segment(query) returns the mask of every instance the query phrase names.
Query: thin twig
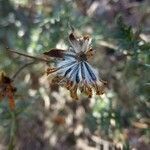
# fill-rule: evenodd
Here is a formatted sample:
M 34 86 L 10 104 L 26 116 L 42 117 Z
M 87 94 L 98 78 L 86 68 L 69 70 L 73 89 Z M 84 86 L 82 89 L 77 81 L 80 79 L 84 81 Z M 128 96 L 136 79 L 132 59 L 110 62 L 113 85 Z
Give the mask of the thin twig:
M 36 61 L 34 59 L 34 61 L 24 64 L 23 66 L 18 69 L 16 73 L 12 76 L 12 80 L 14 80 L 16 77 L 22 70 L 30 65 L 34 64 Z
M 48 63 L 51 61 L 40 57 L 38 57 L 32 56 L 27 54 L 18 52 L 10 49 L 6 49 L 10 52 L 15 53 L 19 55 L 25 56 L 26 57 L 31 58 L 38 61 L 42 61 Z

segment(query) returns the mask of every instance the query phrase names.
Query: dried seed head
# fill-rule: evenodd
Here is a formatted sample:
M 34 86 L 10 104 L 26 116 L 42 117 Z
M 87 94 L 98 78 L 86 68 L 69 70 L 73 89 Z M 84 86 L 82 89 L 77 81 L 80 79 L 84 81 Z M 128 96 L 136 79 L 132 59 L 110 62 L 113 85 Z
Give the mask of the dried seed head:
M 84 36 L 81 38 L 76 38 L 72 32 L 69 36 L 69 41 L 71 46 L 68 51 L 53 49 L 51 51 L 44 53 L 52 57 L 60 56 L 59 57 L 59 58 L 63 58 L 56 61 L 56 68 L 48 68 L 47 73 L 48 75 L 52 73 L 56 73 L 56 75 L 52 81 L 52 83 L 58 83 L 56 84 L 62 83 L 70 92 L 71 97 L 74 99 L 78 99 L 77 92 L 79 88 L 81 92 L 87 93 L 88 97 L 92 97 L 93 89 L 95 90 L 97 95 L 100 95 L 104 93 L 105 83 L 100 80 L 99 79 L 97 71 L 89 64 L 88 60 L 93 56 L 94 56 L 94 51 L 91 46 L 91 38 L 88 36 Z

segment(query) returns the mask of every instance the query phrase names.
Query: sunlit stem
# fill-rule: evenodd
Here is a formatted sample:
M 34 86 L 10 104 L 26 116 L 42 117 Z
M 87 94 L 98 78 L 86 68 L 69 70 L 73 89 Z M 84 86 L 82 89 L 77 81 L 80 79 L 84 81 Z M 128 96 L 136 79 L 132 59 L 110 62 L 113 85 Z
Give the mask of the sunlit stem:
M 48 63 L 51 61 L 40 57 L 28 55 L 28 54 L 23 53 L 15 51 L 16 50 L 6 49 L 10 52 L 15 53 L 19 55 L 23 55 L 22 56 L 30 58 L 38 61 L 42 61 Z

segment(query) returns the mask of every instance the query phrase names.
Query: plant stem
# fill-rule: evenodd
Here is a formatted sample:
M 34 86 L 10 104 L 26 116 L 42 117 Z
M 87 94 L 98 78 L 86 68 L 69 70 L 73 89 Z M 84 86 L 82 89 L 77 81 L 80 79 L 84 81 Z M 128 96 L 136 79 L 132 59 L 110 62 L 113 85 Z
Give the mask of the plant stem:
M 10 49 L 6 49 L 10 52 L 15 53 L 19 55 L 23 55 L 22 56 L 30 58 L 38 61 L 42 61 L 48 63 L 51 61 L 40 57 L 38 57 L 32 56 L 27 54 L 18 52 Z
M 22 70 L 30 65 L 34 64 L 36 61 L 33 61 L 25 64 L 17 70 L 17 72 L 13 75 L 11 79 L 14 80 L 17 76 Z
M 15 144 L 14 143 L 16 131 L 16 120 L 15 111 L 11 111 L 10 109 L 11 119 L 11 125 L 10 134 L 9 141 L 8 150 L 14 150 Z

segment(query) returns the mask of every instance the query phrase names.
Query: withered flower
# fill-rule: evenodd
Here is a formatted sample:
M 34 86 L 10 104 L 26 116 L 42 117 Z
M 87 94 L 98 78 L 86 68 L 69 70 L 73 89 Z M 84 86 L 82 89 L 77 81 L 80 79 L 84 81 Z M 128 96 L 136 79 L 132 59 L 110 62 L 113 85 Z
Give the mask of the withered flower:
M 0 100 L 1 100 L 6 97 L 8 98 L 9 102 L 9 106 L 11 110 L 14 110 L 15 107 L 14 94 L 16 90 L 16 89 L 12 84 L 12 80 L 8 77 L 6 76 L 4 72 L 0 72 Z
M 88 36 L 79 37 L 75 37 L 74 33 L 70 33 L 69 38 L 70 46 L 68 50 L 54 49 L 50 50 L 49 52 L 45 52 L 44 54 L 57 59 L 56 62 L 56 67 L 54 68 L 49 68 L 47 69 L 47 73 L 48 75 L 53 73 L 55 76 L 52 81 L 52 83 L 53 83 L 65 86 L 70 92 L 71 97 L 75 99 L 78 99 L 77 92 L 79 90 L 85 93 L 89 96 L 87 97 L 92 97 L 92 93 L 93 93 L 92 89 L 95 89 L 97 95 L 100 95 L 104 93 L 105 82 L 99 79 L 97 71 L 89 64 L 89 59 L 94 55 L 94 51 L 91 46 L 91 38 Z

